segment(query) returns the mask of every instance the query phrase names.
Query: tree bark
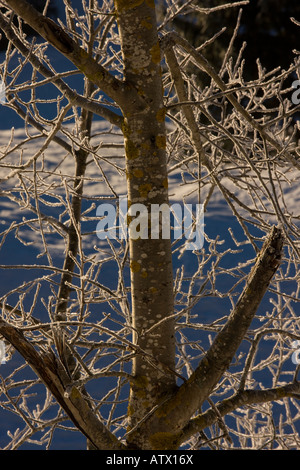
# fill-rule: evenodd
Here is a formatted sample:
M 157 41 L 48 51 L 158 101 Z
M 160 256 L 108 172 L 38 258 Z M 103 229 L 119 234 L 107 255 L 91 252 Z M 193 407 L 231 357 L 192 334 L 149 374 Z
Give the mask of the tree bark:
M 143 204 L 147 209 L 149 226 L 151 230 L 151 210 L 154 204 L 168 204 L 168 182 L 167 175 L 165 113 L 163 102 L 163 93 L 160 68 L 161 56 L 157 32 L 154 1 L 126 1 L 116 0 L 117 15 L 125 68 L 124 73 L 126 82 L 131 84 L 144 101 L 145 105 L 142 111 L 138 105 L 135 110 L 124 108 L 123 112 L 125 124 L 123 129 L 125 140 L 127 180 L 128 192 L 128 207 L 138 203 Z M 169 371 L 175 369 L 174 321 L 167 318 L 173 314 L 173 283 L 171 249 L 171 239 L 153 239 L 149 233 L 148 239 L 130 239 L 130 257 L 132 308 L 132 317 L 134 332 L 134 342 L 145 351 L 150 353 L 159 363 L 152 363 L 140 355 L 133 360 L 133 374 L 136 380 L 132 384 L 129 407 L 130 430 L 175 386 L 175 374 Z M 144 436 L 132 433 L 128 436 L 129 446 L 144 448 Z M 152 333 L 146 333 L 150 327 Z

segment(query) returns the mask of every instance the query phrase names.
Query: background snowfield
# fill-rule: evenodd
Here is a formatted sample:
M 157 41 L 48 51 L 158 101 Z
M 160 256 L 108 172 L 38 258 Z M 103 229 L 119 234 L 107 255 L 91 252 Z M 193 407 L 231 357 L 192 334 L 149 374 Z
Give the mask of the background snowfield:
M 85 179 L 84 194 L 85 199 L 96 208 L 100 203 L 114 201 L 113 195 L 105 181 L 105 177 L 119 197 L 127 194 L 125 171 L 125 163 L 123 143 L 123 137 L 118 129 L 113 129 L 103 120 L 93 122 L 92 133 L 94 137 L 91 144 L 99 146 L 97 154 L 100 158 L 104 176 L 99 172 L 95 175 L 95 165 L 88 165 Z M 72 156 L 67 154 L 58 144 L 52 141 L 43 155 L 43 165 L 48 173 L 49 184 L 57 182 L 61 179 L 71 177 L 74 172 L 74 160 Z M 169 183 L 169 195 L 170 203 L 189 203 L 194 205 L 198 203 L 197 183 L 185 184 L 181 181 L 180 170 L 173 170 L 170 164 Z M 0 137 L 0 148 L 1 156 L 16 148 L 5 160 L 5 164 L 19 165 L 20 161 L 20 150 L 18 146 L 23 142 L 26 136 L 23 128 L 1 130 Z M 284 203 L 290 214 L 299 215 L 300 193 L 299 176 L 297 170 L 292 171 L 283 167 L 281 171 L 283 175 L 287 175 L 289 181 L 282 183 Z M 220 226 L 220 235 L 224 234 L 223 224 L 233 216 L 232 211 L 217 188 L 211 198 L 205 213 L 206 227 L 212 226 L 217 219 L 223 222 Z M 1 216 L 0 225 L 5 226 L 13 220 L 20 221 L 23 215 L 18 206 L 9 200 L 5 201 L 1 199 Z M 232 181 L 225 177 L 221 181 L 224 186 L 240 200 L 243 204 L 249 208 L 255 209 L 247 191 L 237 187 Z M 39 138 L 22 145 L 22 158 L 24 164 L 40 149 L 43 138 Z M 19 183 L 16 175 L 13 179 L 5 180 L 12 170 L 1 166 L 0 172 L 1 184 L 2 189 L 13 191 L 14 185 Z M 40 236 L 31 232 L 25 235 L 26 241 L 35 243 L 36 250 L 40 241 Z M 35 129 L 29 127 L 31 136 L 39 135 Z M 61 247 L 54 243 L 53 250 L 60 252 Z M 62 188 L 58 190 L 58 194 L 65 194 Z M 275 218 L 269 217 L 269 221 L 275 223 Z M 55 175 L 49 175 L 55 169 Z M 64 138 L 59 132 L 57 136 Z M 69 125 L 70 133 L 73 126 Z M 203 191 L 203 200 L 206 195 Z M 242 215 L 242 209 L 238 209 Z M 0 109 L 4 111 L 3 105 Z

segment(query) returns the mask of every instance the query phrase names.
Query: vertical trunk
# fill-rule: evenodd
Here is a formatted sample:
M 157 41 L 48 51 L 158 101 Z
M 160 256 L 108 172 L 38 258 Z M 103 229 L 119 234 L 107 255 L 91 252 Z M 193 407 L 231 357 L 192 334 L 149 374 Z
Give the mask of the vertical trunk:
M 154 204 L 168 204 L 168 190 L 166 156 L 165 115 L 161 77 L 160 60 L 160 50 L 157 33 L 154 1 L 128 1 L 116 0 L 116 4 L 125 68 L 124 72 L 126 82 L 134 86 L 146 104 L 141 111 L 140 103 L 134 112 L 131 102 L 130 113 L 123 109 L 125 121 L 124 129 L 129 208 L 134 204 L 140 203 L 147 209 L 149 232 L 151 228 L 151 210 Z M 153 239 L 148 232 L 148 239 L 130 239 L 130 257 L 133 325 L 135 333 L 135 342 L 156 360 L 151 363 L 140 354 L 134 359 L 133 368 L 134 382 L 132 386 L 129 408 L 130 428 L 136 425 L 175 385 L 175 375 L 170 371 L 174 369 L 175 355 L 174 324 L 172 319 L 161 321 L 173 313 L 173 295 L 171 243 L 170 239 Z M 143 437 L 130 433 L 129 438 L 131 447 L 144 447 Z M 150 327 L 152 332 L 146 333 Z

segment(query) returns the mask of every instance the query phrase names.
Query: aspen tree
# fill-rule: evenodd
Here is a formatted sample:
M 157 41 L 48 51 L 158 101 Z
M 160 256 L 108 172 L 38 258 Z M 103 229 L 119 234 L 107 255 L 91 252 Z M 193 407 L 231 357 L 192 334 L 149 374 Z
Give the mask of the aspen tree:
M 23 225 L 39 235 L 42 262 L 25 265 L 0 265 L 1 269 L 38 269 L 46 273 L 5 293 L 1 300 L 0 334 L 5 346 L 17 351 L 38 379 L 23 383 L 19 399 L 11 396 L 20 385 L 17 372 L 1 381 L 4 408 L 15 410 L 26 426 L 12 436 L 7 448 L 18 448 L 41 431 L 41 443 L 50 448 L 55 429 L 68 419 L 88 443 L 89 450 L 172 450 L 184 445 L 195 450 L 202 447 L 232 448 L 237 434 L 238 447 L 245 447 L 248 436 L 256 448 L 281 443 L 294 449 L 300 439 L 287 435 L 284 424 L 265 441 L 255 427 L 261 412 L 266 414 L 268 434 L 273 428 L 272 402 L 285 399 L 285 413 L 294 425 L 289 406 L 299 397 L 300 388 L 296 374 L 288 379 L 282 373 L 293 351 L 291 343 L 299 339 L 295 310 L 299 256 L 298 221 L 286 196 L 286 185 L 292 185 L 299 166 L 299 149 L 294 140 L 297 124 L 291 122 L 297 109 L 285 97 L 290 90 L 283 88 L 284 80 L 297 72 L 297 62 L 289 70 L 267 73 L 258 65 L 259 80 L 245 84 L 241 56 L 234 65 L 228 55 L 219 72 L 200 52 L 167 27 L 175 17 L 190 8 L 197 13 L 195 2 L 174 2 L 159 27 L 155 0 L 148 0 L 82 1 L 83 12 L 77 13 L 70 0 L 65 0 L 66 24 L 47 18 L 47 7 L 41 14 L 24 0 L 1 1 L 0 27 L 10 44 L 0 70 L 6 85 L 6 102 L 25 122 L 24 140 L 16 143 L 13 129 L 1 155 L 3 191 L 0 196 L 34 215 L 9 224 L 1 234 L 1 247 L 12 232 L 20 239 Z M 184 265 L 189 240 L 174 241 L 163 232 L 163 218 L 153 230 L 152 208 L 169 207 L 173 189 L 183 204 L 191 192 L 209 213 L 214 195 L 221 194 L 247 241 L 239 243 L 230 229 L 235 248 L 223 248 L 218 236 L 212 239 L 206 234 L 204 248 L 195 246 L 191 266 Z M 84 229 L 86 223 L 98 221 L 90 215 L 95 208 L 84 204 L 101 198 L 88 190 L 95 185 L 107 188 L 106 203 L 118 201 L 119 191 L 111 172 L 126 182 L 127 211 L 126 224 L 140 220 L 131 209 L 141 206 L 145 209 L 147 236 L 131 236 L 116 242 L 108 237 L 106 249 L 94 247 L 95 227 L 92 233 Z M 52 120 L 42 117 L 36 90 L 50 83 L 58 90 L 56 117 Z M 43 383 L 46 393 L 44 408 L 39 405 L 33 413 L 26 404 L 27 391 Z M 74 67 L 58 74 L 45 49 L 52 47 Z M 267 359 L 256 365 L 255 356 L 265 338 L 276 341 Z M 26 22 L 42 37 L 42 43 L 27 40 L 22 33 L 22 21 Z M 209 78 L 211 84 L 202 91 L 196 77 L 190 75 L 190 63 Z M 254 412 L 255 420 L 248 419 L 245 440 L 241 430 L 240 407 Z M 262 370 L 272 375 L 272 384 L 258 386 L 253 377 Z M 51 145 L 62 152 L 62 159 L 54 165 L 46 159 Z M 258 310 L 265 296 L 270 294 L 275 310 L 263 314 Z M 56 246 L 61 264 L 53 256 L 49 237 L 53 232 L 64 244 Z M 68 81 L 75 73 L 83 77 L 83 93 L 71 87 Z M 201 310 L 207 301 L 225 301 L 216 313 Z M 108 130 L 94 134 L 94 115 L 106 121 Z M 28 64 L 32 69 L 31 79 L 19 84 L 17 79 Z M 244 263 L 240 264 L 241 245 L 253 250 Z M 55 406 L 59 407 L 55 418 L 44 419 L 44 412 Z M 104 380 L 116 380 L 110 391 L 101 395 Z M 221 267 L 228 254 L 236 259 L 232 268 Z M 22 58 L 12 73 L 9 66 L 16 52 Z M 51 292 L 46 302 L 40 290 L 45 283 Z M 270 110 L 266 103 L 275 95 L 279 103 Z M 226 291 L 222 291 L 226 276 L 235 280 Z M 36 139 L 42 142 L 33 153 L 26 152 Z M 295 290 L 286 292 L 281 285 L 290 280 Z M 27 103 L 18 94 L 30 90 L 31 98 Z M 109 280 L 111 263 L 117 267 L 117 275 Z M 180 177 L 171 191 L 169 184 L 174 174 Z M 224 9 L 247 3 L 243 1 L 224 5 Z M 224 418 L 234 416 L 235 426 L 231 427 Z M 15 14 L 19 20 L 19 27 L 11 21 Z M 76 124 L 70 132 L 70 115 Z M 31 298 L 31 306 L 25 308 L 26 299 Z M 106 155 L 107 147 L 114 155 Z

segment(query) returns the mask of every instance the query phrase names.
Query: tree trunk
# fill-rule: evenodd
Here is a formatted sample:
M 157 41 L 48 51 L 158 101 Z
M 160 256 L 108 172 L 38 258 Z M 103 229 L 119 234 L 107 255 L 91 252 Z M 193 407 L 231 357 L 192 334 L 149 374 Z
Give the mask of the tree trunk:
M 168 188 L 166 155 L 165 114 L 160 64 L 161 58 L 157 33 L 154 1 L 138 2 L 117 0 L 116 3 L 125 69 L 125 80 L 136 88 L 139 95 L 146 101 L 142 111 L 138 105 L 135 112 L 128 113 L 128 109 L 123 110 L 125 122 L 123 130 L 125 139 L 126 162 L 128 193 L 128 207 L 138 203 L 142 204 L 147 208 L 149 233 L 151 228 L 151 210 L 153 204 L 168 204 Z M 137 355 L 133 363 L 133 374 L 135 378 L 132 388 L 129 406 L 130 428 L 136 425 L 175 385 L 174 363 L 175 357 L 174 324 L 172 319 L 163 320 L 173 314 L 173 294 L 171 244 L 170 239 L 153 239 L 148 232 L 148 238 L 130 239 L 130 257 L 132 300 L 132 312 L 135 343 L 146 352 L 150 352 L 157 361 L 146 361 L 144 355 Z M 145 446 L 135 438 L 131 446 Z M 133 223 L 133 218 L 129 217 L 129 222 Z M 150 327 L 152 332 L 146 333 Z

